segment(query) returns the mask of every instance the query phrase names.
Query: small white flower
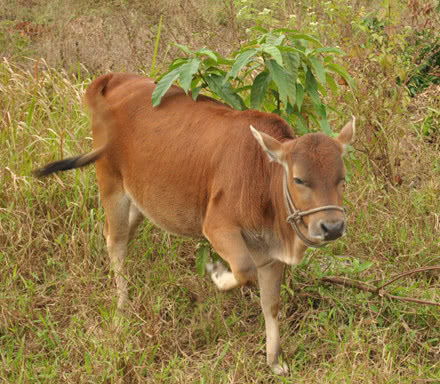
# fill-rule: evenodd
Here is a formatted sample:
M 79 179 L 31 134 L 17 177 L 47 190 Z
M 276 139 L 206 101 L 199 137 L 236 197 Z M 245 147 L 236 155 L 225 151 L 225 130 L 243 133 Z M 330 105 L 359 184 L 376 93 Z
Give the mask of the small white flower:
M 259 15 L 267 15 L 271 13 L 273 11 L 267 8 L 264 8 L 263 11 L 259 12 Z

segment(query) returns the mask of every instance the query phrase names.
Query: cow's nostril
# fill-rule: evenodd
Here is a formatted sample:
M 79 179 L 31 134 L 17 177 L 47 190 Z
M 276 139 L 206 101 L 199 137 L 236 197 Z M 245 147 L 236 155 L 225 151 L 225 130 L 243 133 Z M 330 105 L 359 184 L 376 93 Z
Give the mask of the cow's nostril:
M 345 223 L 342 219 L 337 221 L 326 222 L 322 221 L 320 224 L 324 237 L 325 240 L 333 240 L 339 238 L 343 234 Z
M 324 235 L 325 236 L 327 235 L 329 231 L 328 230 L 327 226 L 325 222 L 321 222 L 321 224 L 320 225 Z

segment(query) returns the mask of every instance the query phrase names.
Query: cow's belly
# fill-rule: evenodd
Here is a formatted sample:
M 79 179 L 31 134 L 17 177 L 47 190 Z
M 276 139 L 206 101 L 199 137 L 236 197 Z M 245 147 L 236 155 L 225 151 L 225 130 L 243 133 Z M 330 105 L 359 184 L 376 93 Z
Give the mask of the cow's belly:
M 196 196 L 191 196 L 187 194 L 176 194 L 171 191 L 156 184 L 154 185 L 145 186 L 141 189 L 129 186 L 125 186 L 126 193 L 134 204 L 143 214 L 146 218 L 159 227 L 168 232 L 181 236 L 198 237 L 202 235 L 202 210 L 197 201 Z
M 200 236 L 202 232 L 202 224 L 208 197 L 209 183 L 212 173 L 209 167 L 213 144 L 209 147 L 205 142 L 209 142 L 202 134 L 200 126 L 185 130 L 181 126 L 173 127 L 152 124 L 146 128 L 139 122 L 128 135 L 118 134 L 115 140 L 119 146 L 113 150 L 117 155 L 116 163 L 122 177 L 124 188 L 141 212 L 154 223 L 165 230 L 172 233 L 185 236 Z

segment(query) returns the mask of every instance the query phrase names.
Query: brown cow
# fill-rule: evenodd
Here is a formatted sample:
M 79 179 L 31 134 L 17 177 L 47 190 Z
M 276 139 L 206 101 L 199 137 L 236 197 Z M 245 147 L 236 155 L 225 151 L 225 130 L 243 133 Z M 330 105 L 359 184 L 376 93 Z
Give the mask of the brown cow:
M 168 91 L 158 108 L 152 107 L 151 98 L 155 85 L 152 80 L 133 74 L 107 74 L 96 79 L 87 90 L 86 99 L 92 113 L 92 124 L 95 150 L 88 154 L 52 163 L 35 172 L 39 176 L 83 166 L 96 161 L 97 175 L 102 203 L 106 214 L 105 235 L 111 263 L 115 274 L 118 294 L 118 308 L 122 308 L 127 299 L 127 284 L 123 264 L 127 251 L 127 243 L 144 216 L 167 231 L 181 236 L 206 237 L 220 256 L 229 264 L 231 272 L 220 264 L 208 264 L 207 269 L 217 287 L 226 290 L 257 280 L 259 284 L 267 338 L 267 363 L 279 374 L 287 372 L 287 365 L 281 361 L 278 316 L 280 287 L 285 264 L 293 265 L 300 262 L 308 246 L 318 246 L 342 236 L 345 230 L 345 219 L 342 207 L 345 172 L 342 158 L 344 146 L 351 142 L 354 132 L 354 120 L 346 125 L 335 140 L 319 132 L 294 138 L 288 124 L 277 115 L 250 110 L 238 111 L 202 95 L 196 102 L 175 85 Z

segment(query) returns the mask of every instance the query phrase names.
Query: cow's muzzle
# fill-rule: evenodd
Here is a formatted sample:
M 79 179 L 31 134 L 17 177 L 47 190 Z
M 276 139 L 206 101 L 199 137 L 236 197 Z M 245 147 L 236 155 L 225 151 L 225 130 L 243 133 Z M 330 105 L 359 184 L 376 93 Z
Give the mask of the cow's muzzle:
M 343 235 L 345 231 L 345 220 L 333 220 L 329 221 L 325 220 L 319 220 L 318 224 L 321 235 L 325 241 L 330 241 L 335 240 Z

